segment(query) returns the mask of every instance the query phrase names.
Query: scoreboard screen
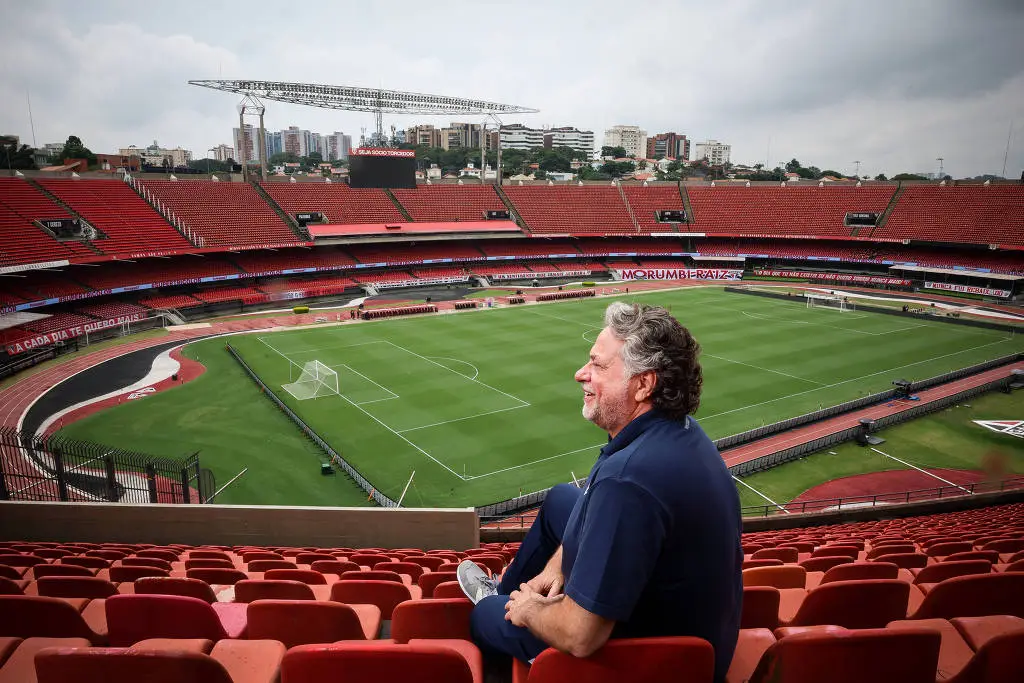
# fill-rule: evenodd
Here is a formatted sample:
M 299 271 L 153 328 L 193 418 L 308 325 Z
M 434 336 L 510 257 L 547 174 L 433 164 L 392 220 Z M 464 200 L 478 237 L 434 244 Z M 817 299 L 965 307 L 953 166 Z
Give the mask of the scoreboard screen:
M 349 185 L 354 188 L 405 188 L 412 189 L 416 188 L 415 169 L 415 151 L 405 150 L 374 148 L 359 148 L 351 153 L 349 161 Z

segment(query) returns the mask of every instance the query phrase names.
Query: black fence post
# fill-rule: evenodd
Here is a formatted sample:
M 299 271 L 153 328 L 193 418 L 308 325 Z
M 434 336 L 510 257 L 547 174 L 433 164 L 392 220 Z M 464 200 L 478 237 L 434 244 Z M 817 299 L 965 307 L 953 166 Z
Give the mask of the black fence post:
M 158 499 L 156 481 L 156 472 L 154 464 L 150 462 L 145 465 L 146 476 L 150 503 L 157 503 Z
M 51 451 L 54 467 L 54 471 L 57 482 L 58 492 L 58 499 L 63 502 L 67 502 L 69 499 L 66 475 L 64 464 L 63 455 L 59 449 L 54 449 Z
M 4 473 L 5 465 L 5 458 L 0 457 L 0 500 L 9 500 L 10 498 L 8 489 L 6 483 L 6 478 Z
M 189 469 L 186 467 L 180 471 L 180 480 L 182 488 L 182 501 L 180 502 L 187 504 L 191 502 L 190 497 L 190 480 Z
M 110 502 L 115 502 L 118 500 L 117 489 L 115 464 L 113 458 L 108 454 L 104 459 L 106 474 L 107 492 L 106 499 Z

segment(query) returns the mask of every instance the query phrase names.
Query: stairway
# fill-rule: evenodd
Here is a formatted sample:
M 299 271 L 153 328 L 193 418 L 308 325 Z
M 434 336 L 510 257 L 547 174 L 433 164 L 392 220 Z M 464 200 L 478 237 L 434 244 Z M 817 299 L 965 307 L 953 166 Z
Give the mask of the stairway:
M 689 225 L 696 223 L 696 218 L 687 192 L 681 180 L 678 184 L 679 192 L 683 202 L 686 213 L 687 223 Z
M 178 217 L 145 187 L 142 183 L 131 176 L 126 174 L 125 182 L 148 204 L 155 210 L 186 239 L 195 247 L 204 247 L 202 236 L 195 233 Z
M 403 216 L 407 220 L 411 222 L 413 219 L 409 213 L 390 189 L 385 188 L 384 190 L 397 209 Z
M 84 225 L 88 226 L 95 232 L 98 237 L 106 237 L 105 234 L 94 226 L 62 200 L 41 185 L 33 178 L 25 176 L 24 180 L 49 199 L 61 207 Z M 82 239 L 77 241 L 98 255 L 102 255 L 105 253 L 97 247 L 88 239 Z M 49 229 L 43 228 L 49 235 L 53 236 Z M 41 225 L 40 221 L 35 221 L 37 225 Z
M 873 236 L 874 231 L 885 226 L 890 215 L 896 206 L 904 190 L 903 186 L 901 184 L 893 195 L 885 211 L 884 211 L 877 224 L 866 237 L 869 237 Z
M 623 190 L 620 182 L 616 182 L 616 187 L 622 200 L 626 207 L 627 212 L 634 227 L 638 234 L 640 231 L 640 227 L 638 222 L 635 217 L 633 210 Z
M 306 229 L 298 225 L 297 221 L 280 207 L 266 191 L 258 181 L 249 182 L 256 192 L 274 211 L 291 230 L 297 238 L 304 242 L 312 241 L 312 237 Z
M 506 195 L 499 184 L 494 186 L 496 192 L 508 210 L 513 220 L 527 233 L 532 233 L 524 218 L 516 212 L 513 204 L 507 195 Z

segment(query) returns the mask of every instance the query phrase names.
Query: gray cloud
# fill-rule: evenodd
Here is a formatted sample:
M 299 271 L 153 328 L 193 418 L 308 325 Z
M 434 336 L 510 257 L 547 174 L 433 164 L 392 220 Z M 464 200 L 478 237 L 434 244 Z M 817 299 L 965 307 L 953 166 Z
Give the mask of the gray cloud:
M 615 123 L 636 123 L 653 132 L 668 130 L 731 142 L 734 161 L 772 163 L 792 158 L 849 172 L 860 158 L 862 173 L 936 170 L 935 157 L 944 156 L 948 172 L 961 176 L 1001 171 L 1008 125 L 1024 126 L 1024 5 L 1014 1 L 907 0 L 888 3 L 807 3 L 793 0 L 698 2 L 522 1 L 351 2 L 145 3 L 124 1 L 79 3 L 52 1 L 4 4 L 5 42 L 0 47 L 0 130 L 30 139 L 25 92 L 31 92 L 38 143 L 79 135 L 97 152 L 152 141 L 188 147 L 201 157 L 211 145 L 230 141 L 230 129 L 237 124 L 236 97 L 185 85 L 189 78 L 239 77 L 377 86 L 512 102 L 537 107 L 542 113 L 513 119 L 532 124 L 575 125 L 600 133 Z M 295 125 L 326 132 L 340 129 L 356 136 L 373 122 L 369 115 L 308 109 L 268 102 L 267 125 L 272 129 Z M 1015 133 L 1007 173 L 1016 178 L 1024 164 L 1024 134 Z M 385 123 L 405 126 L 415 121 L 396 118 Z

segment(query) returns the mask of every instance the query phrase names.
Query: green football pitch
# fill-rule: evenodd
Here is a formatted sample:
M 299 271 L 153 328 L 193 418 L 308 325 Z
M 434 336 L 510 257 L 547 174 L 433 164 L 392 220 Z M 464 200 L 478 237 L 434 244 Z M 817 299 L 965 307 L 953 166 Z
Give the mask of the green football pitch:
M 599 330 L 607 298 L 554 303 L 226 337 L 264 382 L 384 494 L 397 499 L 413 471 L 415 475 L 404 504 L 422 506 L 483 505 L 586 475 L 606 435 L 581 417 L 581 391 L 572 379 Z M 719 286 L 628 295 L 622 298 L 668 306 L 703 346 L 704 392 L 697 418 L 713 439 L 888 388 L 894 378 L 921 379 L 1024 349 L 1024 339 L 1004 333 L 926 320 L 804 306 L 796 302 L 725 293 Z M 202 377 L 181 387 L 99 413 L 65 428 L 67 435 L 171 456 L 199 449 L 204 466 L 212 468 L 221 484 L 245 466 L 250 469 L 217 503 L 347 505 L 366 500 L 341 478 L 319 477 L 311 447 L 287 418 L 273 407 L 224 350 L 225 338 L 192 344 L 184 351 L 209 368 Z M 313 359 L 337 372 L 340 393 L 299 401 L 282 389 Z

